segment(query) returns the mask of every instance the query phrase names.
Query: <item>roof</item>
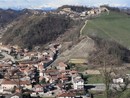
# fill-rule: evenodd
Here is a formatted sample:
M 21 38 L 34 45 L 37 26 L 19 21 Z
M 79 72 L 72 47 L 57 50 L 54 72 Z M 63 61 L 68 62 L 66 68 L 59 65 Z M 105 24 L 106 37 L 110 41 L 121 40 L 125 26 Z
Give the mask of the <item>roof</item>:
M 58 73 L 58 71 L 57 70 L 49 69 L 50 70 L 46 70 L 45 73 Z
M 34 86 L 36 87 L 34 88 L 42 88 L 44 87 L 38 84 Z
M 70 92 L 67 92 L 63 93 L 57 96 L 60 97 L 75 97 L 77 95 L 74 93 Z
M 67 65 L 65 63 L 61 62 L 59 64 L 60 67 L 67 67 Z
M 78 77 L 73 77 L 73 80 L 75 83 L 80 82 L 84 82 L 84 80 L 80 77 L 76 76 Z
M 25 60 L 23 61 L 17 61 L 21 64 L 36 64 L 40 62 L 41 61 L 35 60 L 37 61 Z
M 6 84 L 19 85 L 19 81 L 17 80 L 12 79 L 8 80 L 9 79 L 4 79 L 1 84 L 7 85 Z M 20 81 L 20 85 L 25 85 L 30 84 L 30 81 L 26 81 L 28 80 L 24 81 Z
M 2 68 L 3 67 L 11 67 L 11 65 L 9 64 L 0 63 L 0 67 Z

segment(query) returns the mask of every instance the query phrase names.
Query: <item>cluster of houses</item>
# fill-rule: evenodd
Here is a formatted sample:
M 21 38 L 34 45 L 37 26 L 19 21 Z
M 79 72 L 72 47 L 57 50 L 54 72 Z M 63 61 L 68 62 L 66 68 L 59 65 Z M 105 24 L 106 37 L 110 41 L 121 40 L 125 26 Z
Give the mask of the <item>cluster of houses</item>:
M 51 61 L 52 62 L 53 62 L 57 53 L 61 46 L 60 44 L 51 44 L 50 46 L 49 44 L 49 49 L 45 52 L 30 52 L 26 49 L 22 50 L 18 48 L 14 47 L 12 47 L 0 46 L 1 53 L 6 53 L 6 54 L 11 56 L 15 58 L 14 60 L 13 62 L 10 58 L 6 59 L 4 57 L 1 61 L 0 59 L 0 95 L 9 95 L 13 96 L 10 98 L 13 98 L 14 94 L 15 96 L 18 94 L 25 94 L 27 93 L 31 95 L 29 96 L 35 97 L 39 96 L 46 97 L 51 96 L 59 98 L 68 97 L 75 98 L 79 92 L 79 91 L 83 92 L 80 96 L 82 95 L 82 98 L 91 98 L 86 96 L 84 92 L 84 81 L 79 74 L 78 71 L 74 70 L 68 69 L 68 65 L 62 62 L 59 62 L 55 68 L 48 67 Z M 16 59 L 15 56 L 17 57 L 19 54 L 19 57 L 17 58 Z M 16 55 L 13 54 L 17 54 L 17 56 Z
M 91 10 L 87 10 L 80 13 L 72 10 L 72 9 L 68 7 L 69 8 L 65 7 L 67 8 L 64 8 L 58 11 L 59 12 L 55 11 L 57 12 L 53 11 L 50 13 L 52 14 L 65 15 L 70 17 L 71 18 L 75 20 L 81 19 L 85 19 L 91 17 L 93 17 L 99 15 L 103 12 L 107 12 L 109 16 L 109 11 L 106 7 L 92 8 Z
M 91 98 L 91 95 L 86 93 L 86 88 L 85 90 L 84 85 L 85 81 L 82 78 L 78 71 L 74 69 L 71 69 L 69 65 L 68 65 L 63 62 L 59 62 L 56 67 L 51 67 L 49 66 L 56 58 L 58 51 L 61 47 L 61 45 L 59 44 L 50 44 L 46 50 L 42 52 L 36 51 L 30 52 L 26 49 L 21 49 L 15 46 L 6 46 L 0 45 L 0 53 L 4 55 L 5 53 L 7 57 L 1 59 L 0 62 L 0 95 L 8 95 L 13 96 L 9 98 L 11 98 L 15 95 L 20 94 L 28 94 L 33 97 L 42 96 L 42 97 L 46 97 L 51 96 L 49 97 L 64 98 Z M 124 83 L 124 79 L 122 78 L 114 78 L 112 83 Z M 79 63 L 84 63 L 86 62 L 82 59 L 71 59 L 69 62 L 77 64 L 77 61 L 81 61 Z M 86 73 L 89 74 L 100 74 L 100 72 L 99 71 L 91 70 L 87 70 Z M 38 46 L 37 49 L 35 50 L 38 50 Z M 11 59 L 14 58 L 13 60 Z

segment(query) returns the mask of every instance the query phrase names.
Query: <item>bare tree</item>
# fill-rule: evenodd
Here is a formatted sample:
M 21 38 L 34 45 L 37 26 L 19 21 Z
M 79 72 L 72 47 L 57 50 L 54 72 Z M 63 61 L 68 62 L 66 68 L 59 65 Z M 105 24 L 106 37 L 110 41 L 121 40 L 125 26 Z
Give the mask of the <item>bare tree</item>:
M 90 64 L 96 67 L 96 66 L 100 67 L 98 66 L 102 67 L 102 74 L 104 81 L 105 87 L 105 91 L 104 93 L 106 98 L 112 98 L 111 93 L 112 93 L 111 89 L 112 79 L 112 74 L 110 73 L 114 72 L 115 68 L 122 65 L 125 54 L 126 50 L 125 52 L 126 49 L 115 42 L 105 40 L 101 39 L 97 39 L 99 38 L 95 39 L 96 41 L 97 46 L 96 49 L 97 47 L 96 51 L 94 51 L 91 55 L 90 53 L 89 64 Z

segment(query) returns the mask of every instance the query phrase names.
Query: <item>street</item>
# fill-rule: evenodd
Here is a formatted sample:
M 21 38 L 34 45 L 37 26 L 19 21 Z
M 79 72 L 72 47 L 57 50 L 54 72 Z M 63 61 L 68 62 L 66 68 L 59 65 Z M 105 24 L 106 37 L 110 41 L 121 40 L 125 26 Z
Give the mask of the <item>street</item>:
M 105 89 L 105 84 L 101 83 L 102 84 L 83 84 L 87 87 L 86 88 L 96 91 L 104 91 Z M 117 84 L 110 84 L 110 89 L 123 87 L 125 84 L 119 84 L 121 85 Z M 130 88 L 130 84 L 126 87 L 129 88 Z
M 13 57 L 5 52 L 1 52 L 2 55 L 5 56 L 3 59 L 10 59 L 14 62 L 15 62 L 14 57 Z

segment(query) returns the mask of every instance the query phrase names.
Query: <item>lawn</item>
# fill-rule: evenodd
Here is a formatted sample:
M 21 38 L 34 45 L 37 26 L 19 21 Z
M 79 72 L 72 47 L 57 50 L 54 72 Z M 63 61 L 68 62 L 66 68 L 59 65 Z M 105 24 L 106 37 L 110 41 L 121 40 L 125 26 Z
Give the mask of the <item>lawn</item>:
M 100 75 L 83 75 L 83 80 L 84 78 L 85 83 L 90 84 L 103 83 L 103 77 Z
M 103 95 L 95 95 L 94 98 L 105 98 L 105 96 Z
M 78 72 L 83 72 L 88 68 L 87 65 L 76 65 L 75 67 Z
M 83 35 L 90 34 L 90 35 L 94 35 L 105 38 L 111 38 L 111 39 L 116 41 L 125 46 L 130 47 L 130 16 L 127 15 L 122 13 L 114 12 L 110 12 L 109 16 L 108 14 L 107 16 L 105 13 L 101 15 L 101 16 L 94 19 L 89 20 L 82 32 Z
M 118 98 L 130 98 L 130 89 L 128 89 L 123 92 L 119 94 Z
M 88 75 L 88 80 L 87 78 L 88 84 L 103 83 L 103 77 L 100 75 Z

